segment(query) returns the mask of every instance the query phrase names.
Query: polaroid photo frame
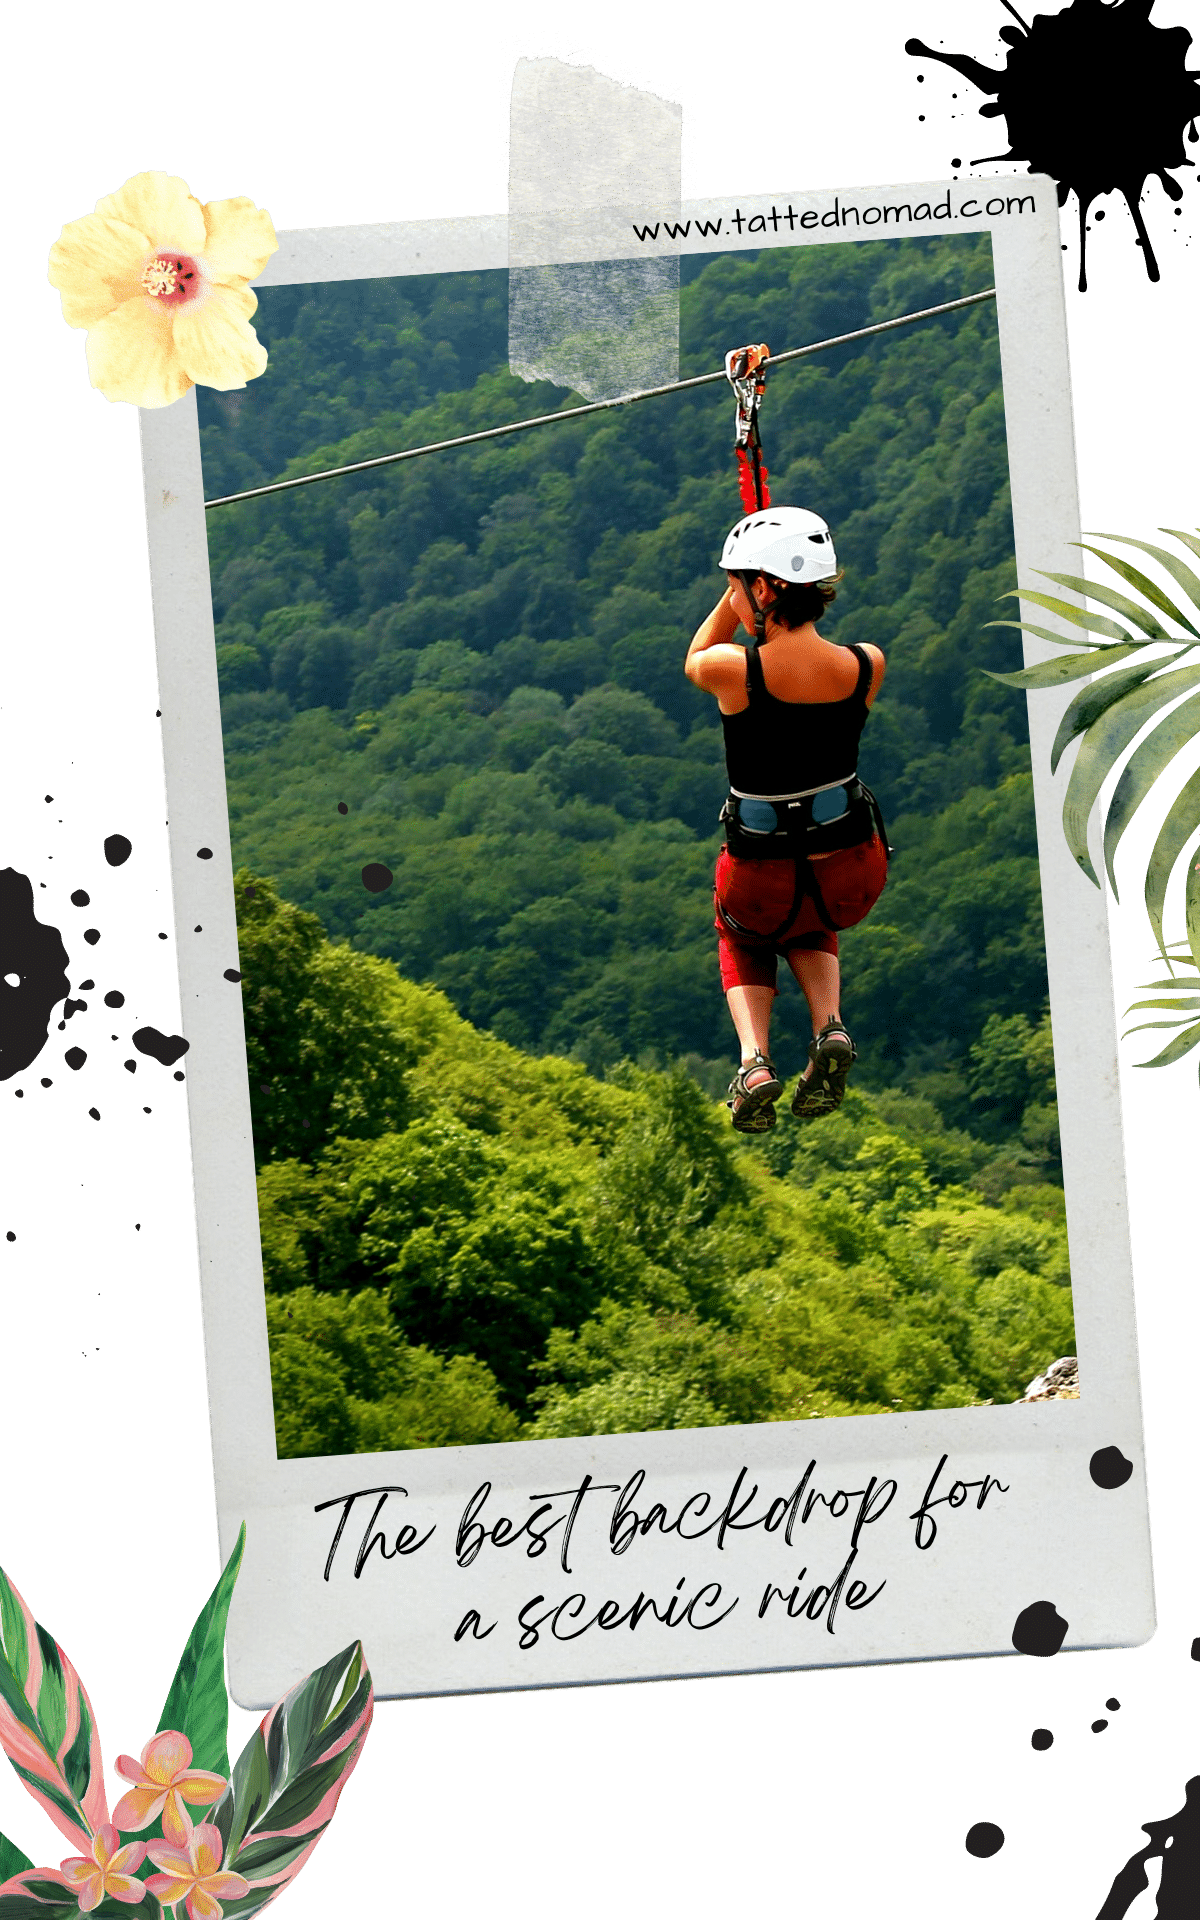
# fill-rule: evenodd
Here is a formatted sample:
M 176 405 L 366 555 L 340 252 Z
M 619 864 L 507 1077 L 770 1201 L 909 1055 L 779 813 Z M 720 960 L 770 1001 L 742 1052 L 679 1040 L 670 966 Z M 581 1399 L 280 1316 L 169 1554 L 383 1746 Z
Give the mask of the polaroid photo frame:
M 272 1701 L 335 1646 L 361 1636 L 381 1695 L 400 1696 L 930 1658 L 1139 1644 L 1154 1627 L 1108 933 L 1104 900 L 1074 866 L 1063 837 L 1048 750 L 1070 690 L 1030 698 L 1029 724 L 1080 1390 L 1068 1399 L 292 1458 L 277 1458 L 245 1041 L 198 417 L 194 394 L 141 420 L 217 1499 L 223 1553 L 246 1521 L 249 1543 L 230 1625 L 231 1686 L 248 1707 Z M 1078 527 L 1059 232 L 1054 184 L 1037 176 L 687 203 L 674 236 L 637 240 L 655 213 L 603 210 L 565 222 L 554 263 L 644 258 L 647 248 L 707 255 L 955 234 L 991 237 L 1018 578 L 1074 567 Z M 484 218 L 286 234 L 259 288 L 504 270 L 507 222 Z M 1029 661 L 1049 650 L 1026 640 Z

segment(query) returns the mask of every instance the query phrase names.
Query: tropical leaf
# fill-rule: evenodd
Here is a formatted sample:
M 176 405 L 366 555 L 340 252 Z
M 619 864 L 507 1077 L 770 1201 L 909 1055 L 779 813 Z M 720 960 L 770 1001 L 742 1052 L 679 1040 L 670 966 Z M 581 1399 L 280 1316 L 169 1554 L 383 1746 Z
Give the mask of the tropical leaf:
M 1098 632 L 1113 640 L 1133 642 L 1133 638 L 1124 627 L 1089 608 L 1035 590 L 1018 588 L 1002 594 L 1000 598 L 1015 597 L 1022 602 L 1032 602 L 1086 630 Z M 1074 576 L 1047 574 L 1042 576 L 1073 587 L 1082 594 L 1087 588 L 1087 583 Z
M 1096 885 L 1100 885 L 1087 849 L 1087 823 L 1101 788 L 1117 759 L 1156 711 L 1176 697 L 1200 684 L 1200 666 L 1193 666 L 1155 677 L 1135 688 L 1100 717 L 1084 736 L 1070 776 L 1063 809 L 1063 823 L 1069 848 L 1080 867 Z
M 1178 540 L 1191 551 L 1200 556 L 1200 539 L 1196 534 L 1182 530 L 1166 528 L 1160 528 L 1159 530 Z
M 1196 858 L 1188 871 L 1185 889 L 1185 924 L 1191 956 L 1196 966 L 1200 968 L 1200 858 Z
M 1065 636 L 1025 620 L 997 620 L 984 623 L 985 628 L 1015 628 L 1029 633 L 1059 646 L 1075 645 L 1090 648 L 1099 648 L 1102 642 L 1085 639 L 1077 634 L 1071 635 L 1069 639 Z M 1146 644 L 1129 636 L 1130 644 L 1134 646 Z
M 1200 635 L 1190 621 L 1154 581 L 1122 559 L 1084 542 L 1080 543 L 1083 549 L 1100 559 L 1169 618 L 1174 619 L 1198 639 Z
M 373 1686 L 358 1642 L 312 1674 L 270 1711 L 235 1764 L 228 1788 L 206 1818 L 222 1832 L 224 1869 L 241 1872 L 251 1885 L 245 1897 L 221 1903 L 228 1920 L 260 1911 L 296 1876 L 331 1819 L 339 1797 L 360 1754 L 373 1715 Z
M 228 1752 L 228 1697 L 225 1680 L 224 1651 L 227 1617 L 244 1550 L 246 1531 L 243 1524 L 233 1551 L 213 1591 L 195 1623 L 168 1694 L 157 1731 L 173 1730 L 184 1734 L 192 1746 L 194 1766 L 228 1778 L 230 1770 Z
M 19 1873 L 33 1869 L 33 1862 L 11 1841 L 4 1834 L 0 1832 L 0 1885 Z
M 1096 600 L 1120 613 L 1150 639 L 1158 641 L 1171 640 L 1171 636 L 1148 610 L 1125 595 L 1100 583 L 1073 574 L 1043 573 L 1044 577 L 1085 597 Z M 1022 597 L 1032 597 L 1023 593 Z
M 75 1669 L 52 1637 L 35 1620 L 23 1599 L 0 1569 L 0 1744 L 31 1794 L 71 1842 L 89 1848 L 94 1831 L 108 1820 L 100 1745 L 91 1704 Z
M 1129 1014 L 1200 1014 L 1200 998 L 1195 995 L 1167 995 L 1163 994 L 1148 1000 L 1131 1000 L 1120 1020 L 1129 1020 Z
M 1147 868 L 1145 883 L 1145 904 L 1150 923 L 1164 959 L 1168 956 L 1163 942 L 1162 921 L 1170 876 L 1189 839 L 1200 824 L 1200 767 L 1186 782 L 1170 808 L 1157 837 Z
M 1134 1063 L 1139 1067 L 1156 1067 L 1170 1065 L 1182 1058 L 1195 1047 L 1200 1045 L 1200 1022 L 1197 1022 L 1170 1042 L 1162 1052 L 1150 1060 Z
M 1093 726 L 1100 717 L 1127 694 L 1145 681 L 1160 663 L 1157 659 L 1147 661 L 1143 658 L 1138 664 L 1088 685 L 1075 696 L 1062 717 L 1051 752 L 1051 772 L 1056 771 L 1062 755 L 1070 741 Z
M 39 1869 L 0 1885 L 0 1920 L 66 1920 L 80 1912 L 77 1892 L 64 1885 L 60 1877 Z M 90 1910 L 93 1920 L 130 1920 L 135 1907 L 108 1897 Z M 136 1906 L 137 1920 L 162 1920 L 163 1909 L 155 1896 L 147 1892 Z
M 1128 645 L 1097 648 L 1088 652 L 1067 654 L 1022 669 L 1005 672 L 984 669 L 988 676 L 1004 684 L 1027 689 L 1043 689 L 1067 683 L 1071 680 L 1096 673 L 1098 669 L 1124 658 L 1144 646 L 1145 642 L 1135 642 Z M 1145 664 L 1143 677 L 1153 671 L 1156 661 Z
M 1119 897 L 1114 872 L 1115 854 L 1120 841 L 1134 814 L 1168 764 L 1200 730 L 1200 711 L 1193 696 L 1163 719 L 1135 750 L 1122 772 L 1108 808 L 1104 837 L 1104 855 L 1107 872 L 1115 897 Z
M 1115 540 L 1122 544 L 1127 544 L 1147 553 L 1163 567 L 1183 590 L 1195 607 L 1200 611 L 1200 576 L 1168 550 L 1147 542 L 1127 536 L 1112 534 L 1096 534 L 1088 537 Z

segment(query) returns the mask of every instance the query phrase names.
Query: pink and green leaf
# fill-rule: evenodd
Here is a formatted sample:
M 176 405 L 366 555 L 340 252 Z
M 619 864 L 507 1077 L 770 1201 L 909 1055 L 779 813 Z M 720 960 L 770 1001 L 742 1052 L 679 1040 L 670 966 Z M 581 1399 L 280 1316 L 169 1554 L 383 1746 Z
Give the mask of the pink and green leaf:
M 108 1820 L 100 1745 L 90 1701 L 76 1671 L 53 1637 L 35 1621 L 25 1602 L 0 1569 L 0 1744 L 29 1791 L 72 1843 L 90 1843 L 95 1830 Z
M 192 1746 L 194 1767 L 229 1777 L 230 1768 L 228 1754 L 228 1697 L 225 1679 L 224 1652 L 227 1617 L 244 1550 L 246 1533 L 243 1524 L 233 1551 L 213 1591 L 195 1623 L 168 1694 L 157 1729 L 183 1732 Z
M 246 1896 L 223 1904 L 227 1920 L 258 1912 L 294 1879 L 331 1819 L 341 1793 L 359 1757 L 373 1714 L 373 1686 L 358 1642 L 304 1680 L 270 1711 L 235 1765 L 228 1789 L 208 1817 L 223 1834 L 223 1867 L 243 1874 L 251 1884 Z
M 43 1869 L 19 1875 L 0 1885 L 0 1920 L 68 1920 L 79 1913 L 78 1892 L 66 1884 L 61 1874 Z M 90 1911 L 95 1920 L 131 1920 L 135 1913 L 138 1920 L 162 1920 L 163 1910 L 155 1896 L 147 1892 L 140 1903 L 120 1903 L 108 1896 Z

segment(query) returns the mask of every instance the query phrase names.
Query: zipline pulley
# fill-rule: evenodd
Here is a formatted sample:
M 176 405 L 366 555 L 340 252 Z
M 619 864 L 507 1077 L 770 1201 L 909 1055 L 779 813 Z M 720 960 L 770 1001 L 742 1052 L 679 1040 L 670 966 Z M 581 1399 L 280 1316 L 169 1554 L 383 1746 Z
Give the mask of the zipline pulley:
M 768 473 L 762 454 L 758 415 L 765 388 L 765 373 L 771 350 L 763 343 L 733 350 L 725 355 L 725 374 L 735 394 L 735 453 L 738 466 L 741 501 L 747 515 L 770 505 Z

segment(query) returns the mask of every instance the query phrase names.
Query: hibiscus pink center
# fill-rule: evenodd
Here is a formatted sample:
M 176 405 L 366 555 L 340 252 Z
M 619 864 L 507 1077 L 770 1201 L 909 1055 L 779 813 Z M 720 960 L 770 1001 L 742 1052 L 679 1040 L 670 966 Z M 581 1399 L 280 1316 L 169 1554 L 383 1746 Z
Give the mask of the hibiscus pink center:
M 160 249 L 144 266 L 141 277 L 142 288 L 145 293 L 163 305 L 180 306 L 196 298 L 202 287 L 203 277 L 199 264 L 192 256 Z

